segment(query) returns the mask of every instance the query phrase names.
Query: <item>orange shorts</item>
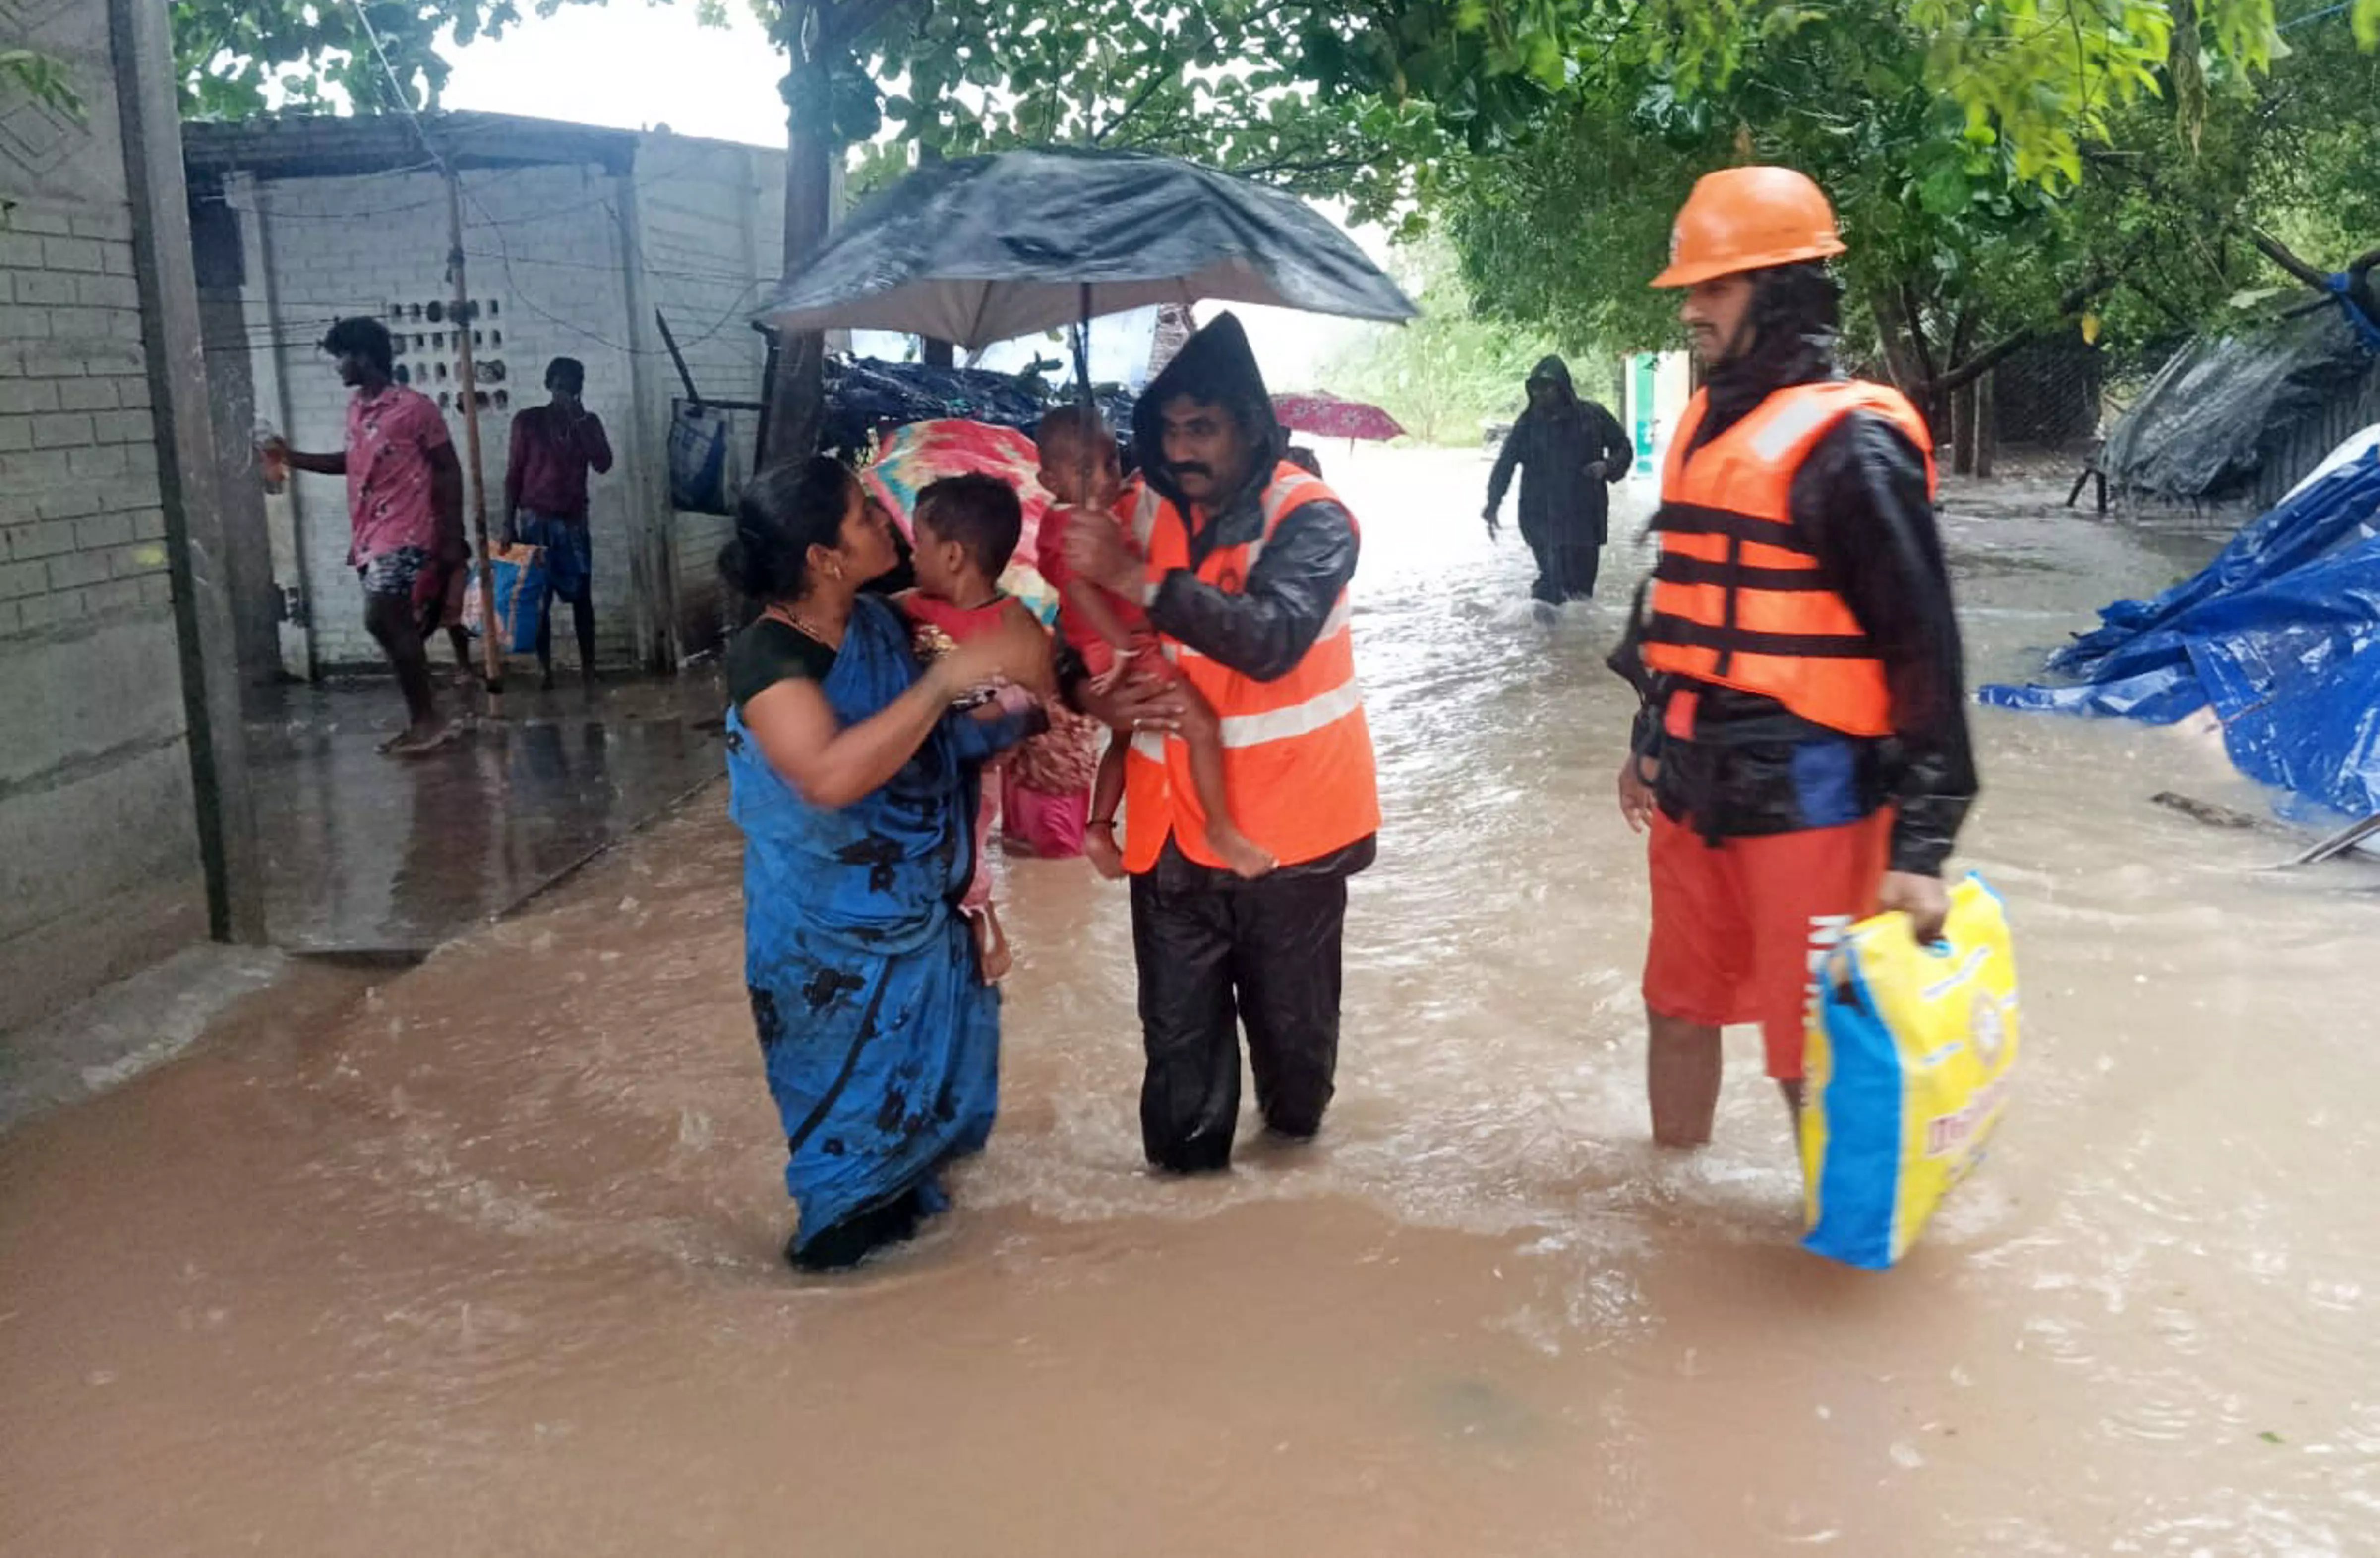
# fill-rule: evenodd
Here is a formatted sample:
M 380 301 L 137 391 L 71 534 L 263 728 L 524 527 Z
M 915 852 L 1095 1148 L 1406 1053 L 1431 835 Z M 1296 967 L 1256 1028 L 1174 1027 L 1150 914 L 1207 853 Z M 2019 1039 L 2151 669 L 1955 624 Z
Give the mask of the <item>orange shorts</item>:
M 1888 807 L 1852 825 L 1706 843 L 1684 824 L 1656 815 L 1649 849 L 1653 926 L 1643 984 L 1647 1008 L 1664 1016 L 1713 1026 L 1757 1022 L 1763 1030 L 1767 1073 L 1782 1081 L 1802 1077 L 1805 1015 L 1819 962 L 1852 924 L 1874 913 L 1888 864 L 1893 812 Z

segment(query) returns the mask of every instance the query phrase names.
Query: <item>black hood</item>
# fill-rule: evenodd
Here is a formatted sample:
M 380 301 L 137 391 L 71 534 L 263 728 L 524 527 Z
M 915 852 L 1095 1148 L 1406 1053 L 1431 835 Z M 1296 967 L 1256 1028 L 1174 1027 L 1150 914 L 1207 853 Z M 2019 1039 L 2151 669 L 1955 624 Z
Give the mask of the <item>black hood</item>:
M 1539 383 L 1550 383 L 1556 388 L 1558 406 L 1564 408 L 1575 406 L 1577 399 L 1572 377 L 1564 360 L 1558 356 L 1548 356 L 1538 362 L 1529 375 L 1524 387 L 1532 391 Z
M 1148 484 L 1161 496 L 1185 511 L 1188 504 L 1163 465 L 1162 406 L 1184 393 L 1204 403 L 1220 405 L 1231 412 L 1253 446 L 1247 486 L 1257 487 L 1269 480 L 1288 445 L 1243 327 L 1233 315 L 1226 312 L 1193 334 L 1141 395 L 1134 411 L 1134 439 Z M 1241 494 L 1235 493 L 1212 507 L 1220 509 Z
M 1753 339 L 1742 354 L 1708 370 L 1706 380 L 1716 422 L 1731 423 L 1779 388 L 1834 378 L 1839 289 L 1822 263 L 1808 262 L 1771 268 L 1753 272 L 1754 291 L 1746 324 Z

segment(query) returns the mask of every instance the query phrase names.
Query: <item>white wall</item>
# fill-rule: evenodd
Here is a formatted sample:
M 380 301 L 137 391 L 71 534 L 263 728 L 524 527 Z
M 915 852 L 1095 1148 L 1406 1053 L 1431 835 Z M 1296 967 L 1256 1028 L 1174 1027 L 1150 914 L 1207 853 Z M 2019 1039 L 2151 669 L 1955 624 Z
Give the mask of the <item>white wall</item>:
M 609 665 L 642 661 L 660 637 L 681 644 L 717 610 L 710 564 L 725 537 L 725 521 L 667 513 L 666 445 L 671 397 L 684 393 L 651 316 L 665 314 L 705 396 L 758 400 L 766 346 L 748 322 L 781 272 L 783 153 L 660 134 L 646 138 L 630 179 L 591 164 L 466 173 L 465 249 L 472 296 L 481 301 L 480 362 L 503 364 L 504 379 L 480 386 L 509 400 L 480 417 L 491 529 L 500 526 L 509 417 L 544 400 L 542 368 L 555 355 L 587 364 L 587 405 L 605 421 L 618 461 L 590 487 L 600 659 Z M 444 184 L 436 172 L 264 181 L 249 196 L 246 300 L 260 414 L 278 421 L 297 447 L 323 452 L 340 447 L 347 395 L 317 343 L 333 319 L 357 313 L 383 320 L 401 304 L 406 349 L 397 359 L 427 394 L 455 393 L 453 324 L 427 320 L 426 305 L 453 296 L 444 275 L 449 236 Z M 349 529 L 341 479 L 298 476 L 285 502 L 275 500 L 277 584 L 305 587 L 309 636 L 285 657 L 292 670 L 375 665 L 381 657 L 362 626 L 360 593 L 346 558 Z M 447 417 L 459 452 L 466 441 L 456 407 Z
M 640 222 L 643 288 L 648 308 L 665 314 L 701 394 L 713 399 L 758 402 L 762 396 L 767 346 L 750 322 L 782 275 L 784 160 L 783 151 L 655 134 L 647 138 L 637 159 L 636 198 Z M 665 546 L 656 549 L 654 566 L 668 572 L 674 640 L 682 654 L 713 646 L 728 604 L 716 578 L 716 559 L 732 528 L 726 517 L 672 512 Z M 665 352 L 645 359 L 652 403 L 649 413 L 654 449 L 664 449 L 671 401 L 686 392 Z M 734 457 L 748 467 L 757 413 L 735 413 L 738 444 Z M 654 501 L 657 508 L 666 501 L 666 466 L 660 468 Z
M 587 403 L 612 431 L 619 464 L 591 488 L 600 659 L 624 658 L 631 644 L 629 468 L 641 457 L 625 353 L 626 318 L 616 217 L 616 181 L 594 165 L 466 174 L 465 248 L 471 296 L 483 303 L 477 356 L 484 372 L 501 363 L 504 376 L 481 386 L 507 402 L 481 412 L 482 467 L 492 531 L 503 524 L 503 483 L 510 417 L 544 400 L 542 368 L 555 355 L 576 356 L 588 365 Z M 247 287 L 260 414 L 269 416 L 277 393 L 281 423 L 297 447 L 324 452 L 341 447 L 347 394 L 317 344 L 332 320 L 354 313 L 380 319 L 407 338 L 397 361 L 423 393 L 455 395 L 455 324 L 427 320 L 427 304 L 453 296 L 445 273 L 450 233 L 444 183 L 435 173 L 267 182 L 256 187 L 263 264 L 250 267 Z M 301 570 L 316 666 L 374 664 L 380 656 L 362 626 L 360 593 L 346 560 L 349 531 L 343 480 L 299 475 L 292 484 L 296 536 Z M 459 453 L 467 447 L 462 410 L 450 405 L 446 421 Z

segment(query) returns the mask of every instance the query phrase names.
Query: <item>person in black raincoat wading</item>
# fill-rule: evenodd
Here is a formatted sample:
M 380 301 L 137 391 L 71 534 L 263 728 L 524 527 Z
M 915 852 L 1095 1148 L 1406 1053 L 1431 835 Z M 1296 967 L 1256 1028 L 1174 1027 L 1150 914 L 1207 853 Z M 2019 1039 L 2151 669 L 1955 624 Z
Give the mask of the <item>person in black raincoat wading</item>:
M 1134 737 L 1123 818 L 1147 1063 L 1141 1106 L 1146 1153 L 1155 1167 L 1184 1173 L 1227 1166 L 1240 1103 L 1239 1027 L 1245 1026 L 1259 1111 L 1274 1134 L 1297 1141 L 1315 1135 L 1334 1090 L 1347 878 L 1372 862 L 1379 816 L 1372 749 L 1354 675 L 1347 598 L 1359 543 L 1354 519 L 1323 483 L 1283 457 L 1287 444 L 1239 322 L 1226 314 L 1193 337 L 1139 401 L 1134 423 L 1148 485 L 1131 513 L 1139 553 L 1113 524 L 1077 518 L 1066 541 L 1076 572 L 1143 609 L 1179 676 L 1196 683 L 1220 720 L 1229 804 L 1244 832 L 1280 862 L 1269 874 L 1245 880 L 1220 866 L 1205 845 L 1182 742 L 1164 739 L 1184 707 L 1174 681 L 1139 676 L 1099 693 L 1074 671 L 1066 680 L 1084 708 Z
M 1528 405 L 1504 441 L 1491 477 L 1484 516 L 1491 539 L 1500 533 L 1500 512 L 1516 466 L 1520 469 L 1519 529 L 1538 564 L 1533 598 L 1550 605 L 1591 597 L 1597 582 L 1601 549 L 1608 539 L 1609 487 L 1627 477 L 1635 453 L 1617 419 L 1600 404 L 1578 397 L 1564 360 L 1551 355 L 1540 360 L 1526 382 Z

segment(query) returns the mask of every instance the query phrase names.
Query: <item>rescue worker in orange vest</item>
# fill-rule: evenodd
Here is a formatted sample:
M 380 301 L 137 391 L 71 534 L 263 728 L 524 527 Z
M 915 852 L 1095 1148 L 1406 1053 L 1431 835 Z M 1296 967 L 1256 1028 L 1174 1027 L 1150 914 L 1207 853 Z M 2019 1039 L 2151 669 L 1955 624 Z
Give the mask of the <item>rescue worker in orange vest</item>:
M 1941 869 L 1977 787 L 1967 727 L 1961 643 L 1933 503 L 1932 437 L 1918 412 L 1895 389 L 1840 378 L 1833 363 L 1838 291 L 1824 261 L 1844 250 L 1826 196 L 1803 175 L 1780 167 L 1735 167 L 1701 179 L 1674 223 L 1671 262 L 1653 284 L 1686 289 L 1681 314 L 1707 373 L 1669 449 L 1651 597 L 1611 661 L 1645 699 L 1619 781 L 1621 809 L 1633 828 L 1650 831 L 1652 929 L 1644 987 L 1650 1028 L 1647 1079 L 1655 1140 L 1681 1148 L 1708 1141 L 1721 1083 L 1720 1026 L 1755 1021 L 1763 1027 L 1767 1068 L 1799 1120 L 1805 1007 L 1817 960 L 1850 924 L 1881 910 L 1907 911 L 1921 940 L 1938 936 L 1948 907 Z
M 1175 673 L 1203 693 L 1221 728 L 1225 791 L 1241 830 L 1280 864 L 1253 880 L 1234 876 L 1206 845 L 1184 743 L 1167 735 L 1183 707 L 1170 682 L 1131 679 L 1102 694 L 1075 681 L 1073 692 L 1089 712 L 1132 733 L 1123 818 L 1147 1065 L 1140 1105 L 1145 1148 L 1152 1165 L 1179 1173 L 1227 1166 L 1241 1097 L 1238 1027 L 1244 1023 L 1258 1108 L 1270 1132 L 1295 1141 L 1314 1136 L 1332 1094 L 1339 1036 L 1342 933 L 1349 877 L 1372 863 L 1379 818 L 1373 751 L 1354 668 L 1347 593 L 1359 553 L 1357 525 L 1330 488 L 1284 456 L 1287 444 L 1239 321 L 1225 314 L 1194 335 L 1139 400 L 1133 427 L 1147 478 L 1131 517 L 1138 554 L 1116 526 L 1076 523 L 1068 533 L 1069 558 L 1078 574 L 1143 606 Z

